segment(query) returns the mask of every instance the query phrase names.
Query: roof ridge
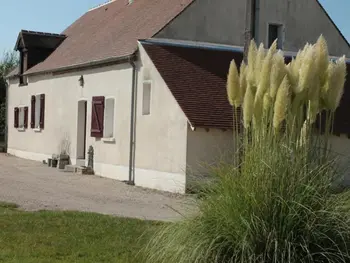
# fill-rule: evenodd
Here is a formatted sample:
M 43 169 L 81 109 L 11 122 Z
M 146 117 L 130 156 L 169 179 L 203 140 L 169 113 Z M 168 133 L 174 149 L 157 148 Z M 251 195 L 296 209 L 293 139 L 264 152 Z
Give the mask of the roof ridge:
M 316 0 L 316 2 L 320 7 L 321 9 L 328 18 L 333 25 L 336 29 L 345 42 L 348 46 L 350 49 L 350 43 L 343 33 L 332 18 L 321 2 L 318 0 Z
M 99 8 L 107 5 L 117 0 L 108 0 L 108 1 L 98 5 L 89 9 L 88 12 L 92 11 Z
M 243 47 L 241 46 L 222 44 L 218 43 L 202 42 L 198 41 L 180 40 L 160 38 L 153 38 L 149 39 L 140 39 L 139 41 L 142 45 L 146 44 L 147 45 L 172 46 L 175 46 L 183 48 L 188 48 L 201 49 L 221 51 L 238 52 L 243 53 Z M 282 50 L 285 57 L 291 57 L 296 56 L 298 52 L 286 50 Z M 330 56 L 328 57 L 332 60 L 338 59 L 343 56 Z M 350 57 L 345 56 L 346 63 L 350 65 Z

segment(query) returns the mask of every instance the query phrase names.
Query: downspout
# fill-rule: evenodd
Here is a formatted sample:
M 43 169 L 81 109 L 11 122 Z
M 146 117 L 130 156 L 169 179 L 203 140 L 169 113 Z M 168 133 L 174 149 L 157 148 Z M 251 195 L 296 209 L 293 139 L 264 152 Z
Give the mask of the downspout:
M 136 110 L 137 78 L 138 80 L 137 72 L 137 68 L 135 63 L 136 59 L 136 56 L 134 56 L 130 58 L 129 62 L 131 65 L 133 70 L 132 77 L 132 81 L 131 102 L 131 114 L 130 121 L 131 119 L 130 126 L 130 145 L 129 166 L 129 178 L 127 182 L 125 182 L 129 185 L 135 185 L 135 153 L 136 125 Z
M 8 78 L 6 81 L 6 85 L 5 90 L 6 94 L 5 99 L 6 97 L 5 106 L 5 115 L 6 113 L 5 120 L 5 151 L 7 154 L 8 148 L 8 115 L 9 117 L 8 110 L 8 101 L 9 103 L 8 96 L 9 92 L 8 91 L 9 87 L 9 83 L 10 79 Z
M 260 0 L 253 0 L 253 12 L 252 23 L 253 27 L 252 29 L 253 35 L 254 40 L 255 38 L 256 43 L 260 43 L 261 42 L 260 37 L 259 31 L 260 29 Z

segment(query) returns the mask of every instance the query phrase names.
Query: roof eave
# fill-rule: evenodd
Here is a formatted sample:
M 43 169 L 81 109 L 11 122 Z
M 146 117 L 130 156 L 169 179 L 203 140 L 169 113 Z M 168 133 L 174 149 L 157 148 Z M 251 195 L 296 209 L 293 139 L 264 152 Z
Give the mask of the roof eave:
M 28 71 L 22 75 L 29 76 L 45 74 L 54 73 L 59 73 L 69 71 L 75 71 L 79 70 L 88 69 L 92 67 L 109 65 L 118 64 L 130 61 L 130 59 L 132 59 L 136 56 L 136 52 L 134 52 L 134 53 L 120 57 L 112 57 L 105 59 L 91 61 L 84 63 L 77 64 L 56 68 L 52 69 L 42 70 L 32 72 Z

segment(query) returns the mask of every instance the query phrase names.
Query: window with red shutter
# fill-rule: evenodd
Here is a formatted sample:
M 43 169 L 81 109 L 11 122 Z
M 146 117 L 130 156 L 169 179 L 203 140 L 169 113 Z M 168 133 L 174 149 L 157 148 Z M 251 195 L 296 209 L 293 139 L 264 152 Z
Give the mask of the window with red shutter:
M 17 107 L 15 108 L 14 109 L 14 128 L 18 128 L 19 126 L 19 108 Z
M 104 123 L 104 117 L 105 97 L 101 96 L 97 97 L 93 97 L 92 100 L 92 104 L 91 123 L 91 137 L 101 138 L 103 137 Z
M 31 122 L 30 124 L 32 129 L 36 128 L 35 127 L 35 114 L 36 98 L 33 94 L 33 96 L 31 96 Z
M 27 129 L 28 127 L 28 107 L 24 107 L 24 128 Z
M 43 129 L 44 129 L 45 115 L 45 94 L 41 94 L 40 97 L 40 128 Z

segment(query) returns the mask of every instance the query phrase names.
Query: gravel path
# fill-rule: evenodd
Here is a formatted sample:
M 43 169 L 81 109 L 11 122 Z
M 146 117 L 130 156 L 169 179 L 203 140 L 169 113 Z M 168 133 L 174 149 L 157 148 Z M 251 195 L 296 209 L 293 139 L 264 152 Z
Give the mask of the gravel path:
M 62 172 L 46 166 L 38 162 L 34 162 L 0 154 L 0 201 L 11 202 L 18 204 L 23 209 L 28 211 L 49 210 L 71 210 L 93 212 L 118 216 L 129 217 L 152 220 L 171 221 L 180 219 L 186 214 L 193 210 L 193 200 L 183 196 L 177 196 L 160 192 L 133 187 L 117 181 L 93 176 L 83 176 Z

